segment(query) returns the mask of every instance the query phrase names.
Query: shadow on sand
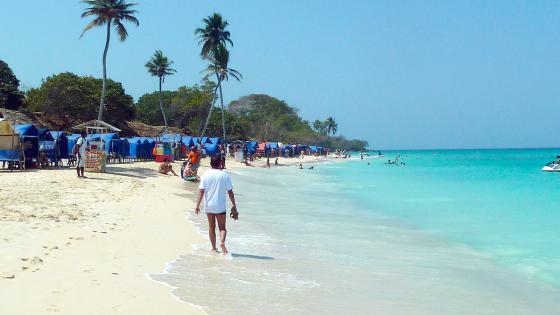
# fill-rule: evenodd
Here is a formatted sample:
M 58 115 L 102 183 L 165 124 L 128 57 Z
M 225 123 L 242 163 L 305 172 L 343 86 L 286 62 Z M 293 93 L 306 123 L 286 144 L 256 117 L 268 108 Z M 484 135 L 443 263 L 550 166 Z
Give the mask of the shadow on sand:
M 152 169 L 148 168 L 139 167 L 125 168 L 110 167 L 106 167 L 106 173 L 108 174 L 126 177 L 135 178 L 142 178 L 153 177 L 158 175 L 157 172 Z
M 274 258 L 270 256 L 263 256 L 257 255 L 245 254 L 231 253 L 231 256 L 234 258 L 246 258 L 250 259 L 267 260 L 274 260 Z

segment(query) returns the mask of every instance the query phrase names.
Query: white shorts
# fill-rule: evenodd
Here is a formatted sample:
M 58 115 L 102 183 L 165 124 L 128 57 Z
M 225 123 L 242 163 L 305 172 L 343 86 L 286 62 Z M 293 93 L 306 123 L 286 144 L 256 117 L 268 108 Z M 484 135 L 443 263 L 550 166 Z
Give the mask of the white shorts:
M 77 162 L 77 167 L 85 167 L 85 158 L 80 158 L 78 154 L 76 154 Z

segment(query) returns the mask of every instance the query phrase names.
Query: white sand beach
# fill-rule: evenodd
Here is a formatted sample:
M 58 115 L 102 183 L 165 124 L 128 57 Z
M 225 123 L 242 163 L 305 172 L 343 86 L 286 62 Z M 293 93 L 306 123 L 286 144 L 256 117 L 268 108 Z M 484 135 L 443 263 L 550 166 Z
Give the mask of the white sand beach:
M 170 288 L 151 280 L 146 274 L 162 272 L 166 264 L 181 254 L 191 252 L 191 244 L 205 242 L 185 217 L 186 211 L 192 211 L 197 185 L 183 182 L 176 177 L 157 174 L 155 162 L 108 165 L 107 173 L 87 174 L 87 179 L 77 179 L 74 169 L 42 170 L 0 173 L 0 266 L 0 314 L 204 314 L 203 310 L 178 300 L 169 293 Z M 283 165 L 315 162 L 317 158 L 307 157 L 302 161 L 298 159 L 280 160 Z M 228 168 L 247 167 L 240 163 L 228 162 Z M 267 162 L 263 159 L 254 164 L 260 168 Z M 178 169 L 181 164 L 175 163 L 173 168 Z M 203 165 L 202 173 L 207 166 Z

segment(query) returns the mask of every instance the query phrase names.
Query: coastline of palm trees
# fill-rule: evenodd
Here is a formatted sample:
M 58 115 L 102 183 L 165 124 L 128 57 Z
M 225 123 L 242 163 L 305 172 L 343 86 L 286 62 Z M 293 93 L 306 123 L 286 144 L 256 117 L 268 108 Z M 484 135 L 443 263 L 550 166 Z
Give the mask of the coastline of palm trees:
M 229 23 L 223 19 L 219 13 L 214 13 L 203 20 L 204 28 L 199 28 L 195 30 L 195 35 L 197 35 L 199 40 L 199 45 L 203 45 L 200 54 L 202 58 L 211 62 L 204 71 L 207 72 L 205 78 L 215 75 L 217 80 L 217 85 L 215 89 L 214 95 L 204 127 L 199 138 L 200 143 L 205 132 L 212 113 L 214 104 L 218 97 L 218 90 L 220 96 L 223 139 L 227 147 L 227 136 L 225 122 L 225 112 L 223 100 L 222 81 L 228 81 L 230 75 L 239 81 L 242 77 L 241 73 L 234 69 L 228 68 L 229 58 L 229 53 L 226 44 L 234 45 L 230 38 L 230 32 L 226 30 Z
M 165 113 L 162 102 L 162 83 L 165 82 L 165 77 L 173 74 L 178 72 L 170 67 L 173 62 L 169 60 L 166 56 L 164 56 L 161 50 L 157 50 L 154 54 L 150 59 L 145 65 L 149 73 L 153 76 L 157 76 L 159 80 L 159 94 L 158 98 L 159 102 L 159 106 L 163 117 L 164 123 L 164 127 L 163 134 L 168 133 L 168 125 Z
M 138 12 L 130 8 L 137 5 L 136 3 L 128 3 L 124 0 L 83 0 L 81 1 L 89 6 L 89 7 L 85 9 L 81 16 L 83 18 L 91 16 L 95 16 L 95 18 L 85 26 L 80 37 L 83 37 L 84 33 L 94 27 L 99 26 L 107 25 L 105 46 L 103 54 L 103 73 L 102 90 L 98 115 L 98 121 L 102 121 L 103 111 L 106 93 L 106 85 L 107 77 L 106 64 L 107 54 L 109 46 L 111 34 L 111 24 L 115 27 L 121 41 L 125 41 L 128 36 L 127 30 L 122 22 L 125 21 L 135 24 L 139 27 L 139 22 L 134 15 Z

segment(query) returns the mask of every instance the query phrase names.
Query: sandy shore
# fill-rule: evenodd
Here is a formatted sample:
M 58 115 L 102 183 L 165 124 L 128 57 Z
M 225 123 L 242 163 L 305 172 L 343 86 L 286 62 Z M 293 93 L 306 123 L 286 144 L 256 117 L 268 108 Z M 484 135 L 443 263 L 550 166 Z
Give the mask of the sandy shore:
M 0 172 L 0 265 L 0 314 L 44 314 L 48 313 L 77 314 L 205 314 L 200 308 L 178 301 L 169 292 L 169 288 L 150 279 L 146 274 L 162 272 L 166 264 L 177 256 L 191 251 L 192 244 L 205 241 L 185 218 L 185 212 L 193 210 L 196 184 L 185 183 L 173 176 L 158 175 L 155 171 L 158 166 L 155 162 L 135 163 L 109 166 L 106 174 L 86 174 L 89 179 L 78 179 L 72 169 L 30 171 L 26 172 Z M 278 159 L 281 165 L 294 165 L 319 161 L 313 157 L 303 159 Z M 247 167 L 240 163 L 228 162 L 228 168 Z M 261 168 L 267 161 L 263 158 L 253 164 Z

